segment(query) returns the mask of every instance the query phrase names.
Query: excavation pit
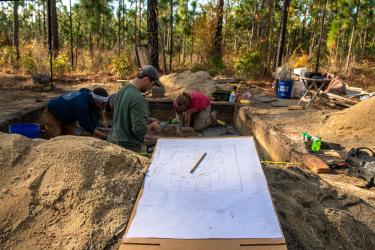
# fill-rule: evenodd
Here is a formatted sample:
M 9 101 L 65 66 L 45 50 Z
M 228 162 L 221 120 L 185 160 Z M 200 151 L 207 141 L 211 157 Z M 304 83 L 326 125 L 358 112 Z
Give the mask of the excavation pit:
M 267 178 L 270 190 L 287 243 L 289 249 L 338 249 L 372 249 L 375 245 L 375 224 L 373 219 L 375 215 L 375 192 L 371 190 L 365 190 L 355 186 L 364 182 L 359 179 L 340 173 L 336 173 L 320 175 L 312 173 L 300 165 L 291 167 L 285 165 L 263 164 L 263 168 Z M 217 136 L 252 135 L 256 139 L 259 153 L 262 159 L 277 161 L 296 162 L 301 162 L 301 158 L 307 152 L 300 138 L 299 131 L 305 128 L 303 122 L 307 122 L 306 117 L 319 117 L 324 111 L 324 115 L 330 115 L 335 110 L 321 110 L 313 109 L 305 111 L 290 111 L 283 107 L 276 107 L 266 104 L 254 101 L 248 106 L 242 106 L 221 102 L 213 103 L 213 110 L 218 110 L 218 118 L 226 123 L 225 127 L 218 126 L 203 132 L 201 136 Z M 37 122 L 45 104 L 34 100 L 27 111 L 16 114 L 22 109 L 19 105 L 11 119 L 2 120 L 2 131 L 6 131 L 9 124 L 15 121 L 30 122 Z M 174 116 L 171 99 L 148 99 L 150 106 L 151 115 L 161 120 L 165 121 Z M 13 185 L 18 185 L 18 180 L 13 176 L 25 176 L 16 172 L 17 168 L 11 168 L 15 171 L 10 177 L 6 172 L 2 173 L 1 199 L 5 199 L 12 190 Z M 52 234 L 47 237 L 43 236 L 50 245 L 54 242 L 69 245 L 77 244 L 79 235 L 74 235 L 73 230 L 61 239 Z M 116 249 L 121 241 L 122 234 L 120 233 L 114 238 L 104 238 L 97 246 L 102 246 L 104 241 L 111 242 L 111 248 Z M 5 246 L 20 246 L 17 239 L 12 240 L 9 233 L 1 242 Z M 26 247 L 28 237 L 23 237 L 21 232 L 17 232 L 19 239 L 23 238 Z M 34 240 L 30 243 L 37 248 L 42 247 Z M 69 218 L 61 217 L 63 222 L 68 222 Z M 35 239 L 40 236 L 33 235 L 30 239 Z M 126 210 L 130 211 L 133 204 Z M 116 164 L 115 160 L 110 164 Z M 58 224 L 59 218 L 55 218 Z M 174 136 L 169 134 L 163 136 Z M 98 143 L 92 141 L 93 145 Z

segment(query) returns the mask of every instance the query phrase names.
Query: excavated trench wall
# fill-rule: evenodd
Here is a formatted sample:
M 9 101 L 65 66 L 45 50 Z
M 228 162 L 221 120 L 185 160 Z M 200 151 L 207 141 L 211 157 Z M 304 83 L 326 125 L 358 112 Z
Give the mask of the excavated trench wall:
M 302 159 L 302 154 L 296 152 L 290 144 L 290 139 L 286 136 L 276 127 L 266 121 L 261 119 L 255 115 L 253 115 L 245 109 L 241 109 L 240 107 L 236 107 L 233 123 L 238 132 L 242 135 L 252 135 L 256 140 L 259 152 L 263 156 L 268 159 L 275 161 L 282 161 L 286 162 L 291 161 L 298 161 Z
M 260 155 L 267 159 L 275 161 L 297 161 L 301 159 L 302 155 L 296 152 L 289 143 L 290 139 L 275 127 L 266 121 L 259 118 L 255 115 L 251 115 L 246 109 L 241 109 L 241 107 L 228 102 L 212 102 L 212 110 L 218 110 L 218 118 L 230 125 L 233 125 L 240 134 L 244 136 L 252 135 L 256 139 L 258 151 L 259 151 Z M 150 110 L 151 116 L 158 118 L 160 120 L 167 120 L 175 115 L 172 106 L 172 100 L 165 100 L 149 99 Z
M 15 115 L 10 119 L 4 120 L 5 121 L 0 121 L 0 131 L 3 132 L 8 132 L 8 128 L 10 124 L 19 123 L 25 123 L 34 122 L 39 123 L 42 113 L 44 109 L 44 106 L 39 106 L 34 109 L 28 112 L 24 113 L 20 112 L 19 114 Z
M 168 121 L 170 117 L 175 117 L 175 113 L 173 109 L 173 99 L 153 99 L 149 98 L 147 100 L 149 104 L 150 114 L 151 117 L 154 117 L 162 121 Z M 235 105 L 231 103 L 227 102 L 219 101 L 213 101 L 211 104 L 211 109 L 216 110 L 218 114 L 217 119 L 224 121 L 227 124 L 233 124 L 234 117 L 235 111 Z
M 259 153 L 266 158 L 276 161 L 291 161 L 300 159 L 301 156 L 295 152 L 288 142 L 288 138 L 283 135 L 282 131 L 278 131 L 277 128 L 273 127 L 267 122 L 252 115 L 244 109 L 232 103 L 220 101 L 218 102 L 212 101 L 212 110 L 216 110 L 218 114 L 217 118 L 229 125 L 233 125 L 242 136 L 251 135 L 256 139 Z M 162 121 L 166 121 L 175 116 L 172 99 L 156 99 L 148 98 L 147 100 L 149 104 L 150 116 L 154 117 Z M 39 106 L 32 111 L 25 113 L 21 113 L 10 120 L 0 122 L 0 131 L 7 132 L 9 124 L 20 122 L 40 122 L 40 118 L 44 108 L 45 107 Z

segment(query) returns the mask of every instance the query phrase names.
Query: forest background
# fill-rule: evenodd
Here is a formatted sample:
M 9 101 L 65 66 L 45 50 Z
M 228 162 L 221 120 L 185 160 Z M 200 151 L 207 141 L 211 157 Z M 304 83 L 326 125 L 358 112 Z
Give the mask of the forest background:
M 61 75 L 90 74 L 103 73 L 126 79 L 137 69 L 134 60 L 135 45 L 147 45 L 150 53 L 150 63 L 157 67 L 164 73 L 176 72 L 187 69 L 194 71 L 201 70 L 207 71 L 212 75 L 223 75 L 251 79 L 263 79 L 271 76 L 277 66 L 288 64 L 293 67 L 307 67 L 311 70 L 329 71 L 368 89 L 374 89 L 375 69 L 375 0 L 285 0 L 281 1 L 269 0 L 200 0 L 55 0 L 51 0 L 51 28 L 54 72 Z M 47 0 L 25 1 L 0 1 L 0 69 L 5 73 L 28 74 L 42 73 L 49 74 L 48 28 Z

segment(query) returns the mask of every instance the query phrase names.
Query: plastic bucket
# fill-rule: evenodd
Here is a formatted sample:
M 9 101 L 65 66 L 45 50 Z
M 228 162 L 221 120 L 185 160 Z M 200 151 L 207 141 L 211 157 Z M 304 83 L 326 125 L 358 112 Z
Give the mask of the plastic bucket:
M 277 93 L 277 97 L 285 99 L 290 99 L 291 97 L 292 89 L 293 85 L 293 81 L 291 80 L 279 80 L 278 83 Z
M 40 125 L 35 123 L 21 123 L 17 124 L 13 124 L 9 125 L 9 133 L 19 134 L 30 138 L 39 138 L 40 136 Z

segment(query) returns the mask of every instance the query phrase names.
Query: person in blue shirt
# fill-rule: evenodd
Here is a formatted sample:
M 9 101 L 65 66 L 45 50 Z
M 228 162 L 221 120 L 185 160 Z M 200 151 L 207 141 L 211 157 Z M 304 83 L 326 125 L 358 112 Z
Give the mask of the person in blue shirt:
M 42 118 L 43 122 L 46 127 L 46 137 L 51 138 L 61 135 L 75 135 L 77 121 L 80 126 L 85 132 L 84 134 L 106 139 L 107 134 L 95 128 L 98 126 L 101 112 L 108 100 L 108 94 L 106 90 L 102 88 L 96 88 L 92 91 L 86 88 L 83 88 L 78 91 L 68 93 L 54 98 L 49 101 L 44 111 Z

